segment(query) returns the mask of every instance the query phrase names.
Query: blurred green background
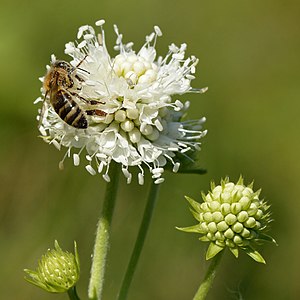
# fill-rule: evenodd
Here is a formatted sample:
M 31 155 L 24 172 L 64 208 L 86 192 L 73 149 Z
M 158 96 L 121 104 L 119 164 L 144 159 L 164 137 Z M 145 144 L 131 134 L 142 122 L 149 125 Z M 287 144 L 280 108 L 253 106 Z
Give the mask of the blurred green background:
M 218 181 L 227 174 L 234 181 L 243 173 L 247 183 L 255 179 L 255 188 L 263 188 L 262 194 L 272 205 L 274 223 L 271 231 L 280 246 L 266 245 L 260 250 L 267 261 L 267 266 L 256 263 L 243 253 L 237 261 L 229 252 L 224 257 L 213 289 L 208 299 L 299 299 L 300 241 L 299 195 L 300 147 L 299 131 L 300 93 L 300 37 L 300 2 L 295 0 L 199 1 L 137 1 L 93 0 L 79 1 L 10 1 L 2 0 L 0 15 L 1 98 L 0 132 L 1 136 L 0 159 L 1 200 L 0 205 L 0 299 L 67 299 L 67 295 L 51 295 L 26 283 L 23 279 L 23 268 L 35 268 L 37 259 L 58 239 L 63 249 L 73 250 L 73 239 L 77 241 L 82 264 L 82 275 L 78 287 L 79 292 L 85 299 L 96 223 L 100 212 L 105 185 L 100 176 L 90 176 L 82 166 L 76 168 L 67 160 L 64 172 L 58 171 L 58 163 L 64 154 L 39 139 L 35 119 L 38 107 L 31 104 L 40 94 L 41 83 L 37 79 L 43 75 L 52 53 L 65 60 L 64 43 L 75 39 L 79 26 L 104 18 L 108 46 L 111 51 L 115 40 L 112 24 L 117 23 L 126 41 L 135 41 L 136 51 L 143 44 L 145 35 L 151 32 L 154 25 L 159 25 L 164 34 L 157 42 L 158 53 L 164 56 L 170 43 L 188 43 L 188 55 L 194 54 L 200 59 L 193 87 L 210 87 L 205 95 L 188 95 L 180 98 L 192 101 L 190 118 L 206 116 L 209 133 L 204 140 L 201 154 L 202 164 L 209 171 L 205 176 L 167 174 L 154 215 L 153 221 L 129 296 L 129 300 L 188 300 L 192 298 L 207 267 L 204 257 L 206 245 L 197 241 L 197 236 L 176 231 L 173 227 L 193 225 L 194 221 L 183 198 L 185 194 L 200 200 L 200 190 L 208 191 L 210 179 Z M 148 186 L 126 185 L 122 178 L 114 219 L 104 299 L 115 299 L 141 220 Z

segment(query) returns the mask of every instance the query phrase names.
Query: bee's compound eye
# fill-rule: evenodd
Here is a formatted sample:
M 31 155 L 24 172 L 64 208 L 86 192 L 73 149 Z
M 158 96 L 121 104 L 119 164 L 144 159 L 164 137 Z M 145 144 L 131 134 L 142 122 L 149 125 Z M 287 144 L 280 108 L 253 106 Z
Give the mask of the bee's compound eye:
M 71 69 L 71 66 L 69 65 L 70 64 L 64 61 L 57 61 L 55 65 L 57 66 L 55 67 L 61 68 L 67 70 Z

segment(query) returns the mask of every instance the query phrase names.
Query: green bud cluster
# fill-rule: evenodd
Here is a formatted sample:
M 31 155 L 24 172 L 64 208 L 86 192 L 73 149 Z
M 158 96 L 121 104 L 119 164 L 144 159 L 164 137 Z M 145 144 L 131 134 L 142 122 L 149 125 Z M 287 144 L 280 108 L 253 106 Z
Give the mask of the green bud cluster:
M 60 247 L 57 241 L 55 241 L 55 249 L 48 250 L 46 254 L 42 256 L 42 257 L 39 261 L 38 267 L 36 271 L 27 269 L 24 270 L 29 277 L 24 277 L 27 281 L 49 292 L 54 293 L 62 293 L 66 292 L 76 284 L 79 278 L 80 269 L 76 243 L 74 241 L 74 250 L 75 256 L 71 253 L 63 251 Z
M 227 246 L 232 253 L 238 258 L 239 249 L 243 250 L 256 261 L 263 263 L 266 262 L 255 248 L 256 245 L 263 241 L 267 241 L 276 243 L 274 239 L 264 233 L 266 231 L 271 220 L 270 218 L 269 205 L 263 200 L 259 200 L 260 190 L 253 192 L 253 183 L 245 187 L 241 176 L 236 184 L 229 182 L 229 177 L 222 180 L 220 185 L 211 184 L 211 191 L 207 194 L 202 193 L 203 202 L 201 204 L 188 197 L 186 197 L 191 206 L 191 210 L 193 215 L 200 224 L 188 227 L 177 229 L 188 232 L 195 232 L 203 235 L 199 240 L 210 242 L 210 245 L 206 254 L 206 258 L 209 259 L 213 257 Z

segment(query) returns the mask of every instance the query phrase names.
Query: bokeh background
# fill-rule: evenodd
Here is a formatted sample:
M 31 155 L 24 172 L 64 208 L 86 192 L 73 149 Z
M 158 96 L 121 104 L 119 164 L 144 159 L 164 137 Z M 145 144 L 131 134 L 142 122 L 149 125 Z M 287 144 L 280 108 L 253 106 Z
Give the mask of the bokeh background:
M 300 1 L 293 0 L 165 1 L 110 0 L 62 1 L 12 1 L 2 0 L 0 14 L 0 68 L 0 114 L 0 132 L 1 138 L 0 155 L 0 299 L 67 299 L 67 295 L 51 295 L 23 281 L 23 268 L 35 268 L 37 259 L 58 239 L 64 249 L 72 250 L 74 239 L 78 242 L 83 271 L 77 289 L 85 300 L 96 223 L 100 212 L 105 186 L 100 176 L 90 176 L 82 166 L 76 168 L 67 160 L 64 172 L 58 171 L 58 163 L 64 154 L 39 139 L 35 119 L 38 107 L 33 105 L 41 86 L 38 77 L 43 75 L 52 53 L 65 60 L 64 43 L 75 39 L 78 27 L 104 18 L 108 46 L 111 52 L 116 38 L 111 25 L 118 24 L 126 41 L 134 41 L 137 51 L 143 43 L 145 35 L 151 32 L 154 25 L 159 25 L 164 34 L 158 41 L 157 47 L 159 55 L 164 55 L 170 43 L 188 43 L 188 55 L 193 54 L 200 58 L 194 87 L 210 87 L 205 95 L 187 95 L 183 98 L 192 102 L 190 118 L 206 116 L 209 133 L 203 141 L 201 160 L 208 173 L 204 176 L 167 174 L 154 215 L 153 221 L 129 296 L 129 300 L 188 300 L 192 298 L 208 265 L 204 260 L 205 244 L 199 242 L 196 235 L 176 231 L 174 227 L 193 225 L 194 221 L 183 198 L 185 194 L 200 200 L 200 190 L 208 191 L 210 179 L 218 180 L 228 174 L 233 181 L 243 174 L 248 182 L 255 178 L 255 188 L 263 188 L 262 195 L 272 204 L 273 218 L 272 234 L 280 246 L 266 245 L 260 250 L 268 262 L 262 266 L 242 253 L 237 261 L 229 252 L 224 257 L 213 289 L 208 299 L 300 299 L 299 275 L 300 271 L 299 164 L 300 144 L 299 134 L 300 90 L 300 37 Z M 115 299 L 140 224 L 149 182 L 143 187 L 132 184 L 127 186 L 122 178 L 113 224 L 112 237 L 104 299 Z

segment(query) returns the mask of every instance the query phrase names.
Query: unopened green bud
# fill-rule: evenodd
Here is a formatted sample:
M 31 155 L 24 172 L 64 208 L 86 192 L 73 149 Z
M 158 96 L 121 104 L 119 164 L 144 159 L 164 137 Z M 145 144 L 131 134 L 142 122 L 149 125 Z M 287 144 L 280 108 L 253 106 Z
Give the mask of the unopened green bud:
M 237 219 L 236 215 L 235 215 L 231 213 L 227 215 L 226 214 L 225 221 L 228 225 L 232 225 L 235 224 L 235 223 Z
M 217 232 L 217 227 L 215 222 L 210 222 L 207 227 L 208 227 L 209 232 L 213 233 Z
M 229 226 L 225 221 L 222 221 L 218 223 L 217 226 L 218 230 L 221 232 L 226 230 L 230 227 Z
M 42 256 L 42 257 L 39 261 L 38 267 L 36 271 L 27 269 L 24 270 L 28 276 L 24 278 L 29 282 L 49 292 L 54 293 L 62 293 L 66 292 L 76 284 L 79 278 L 80 269 L 76 243 L 74 241 L 74 255 L 61 249 L 57 241 L 55 241 L 55 249 L 48 250 L 46 254 Z
M 251 184 L 245 187 L 242 176 L 236 184 L 229 182 L 229 177 L 222 180 L 220 185 L 211 184 L 211 189 L 206 196 L 202 191 L 202 196 L 203 202 L 200 204 L 188 197 L 185 198 L 190 202 L 194 216 L 201 216 L 196 219 L 200 222 L 199 227 L 202 231 L 194 231 L 195 225 L 190 227 L 178 228 L 180 230 L 188 232 L 199 232 L 205 236 L 199 240 L 211 242 L 205 257 L 209 259 L 213 257 L 227 246 L 234 255 L 238 258 L 238 249 L 243 250 L 251 257 L 258 262 L 265 263 L 264 259 L 255 249 L 256 245 L 264 241 L 276 243 L 273 238 L 265 234 L 265 230 L 267 229 L 270 222 L 270 214 L 268 211 L 269 207 L 264 200 L 259 199 L 260 190 L 254 192 Z
M 224 236 L 228 239 L 232 239 L 234 237 L 234 233 L 232 229 L 230 228 L 229 228 L 225 231 Z

